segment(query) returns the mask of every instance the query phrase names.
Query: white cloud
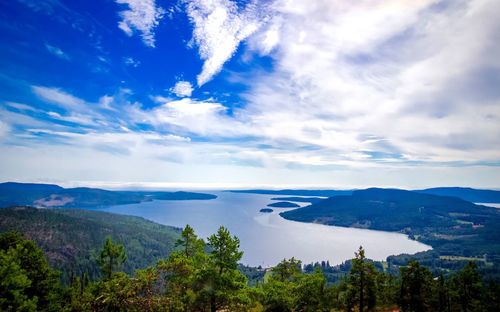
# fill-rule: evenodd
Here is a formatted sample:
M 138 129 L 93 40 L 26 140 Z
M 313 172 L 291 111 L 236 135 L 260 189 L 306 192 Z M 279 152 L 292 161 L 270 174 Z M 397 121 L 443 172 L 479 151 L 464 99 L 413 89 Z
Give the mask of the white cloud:
M 83 100 L 61 90 L 57 88 L 46 87 L 42 86 L 32 86 L 32 90 L 36 95 L 45 100 L 52 103 L 57 104 L 69 109 L 80 109 L 86 106 L 86 102 Z
M 250 89 L 245 95 L 249 103 L 244 112 L 261 135 L 272 140 L 272 146 L 310 146 L 317 150 L 313 153 L 295 155 L 293 160 L 301 163 L 346 164 L 350 166 L 361 164 L 379 165 L 377 159 L 355 156 L 373 152 L 381 152 L 394 157 L 390 162 L 406 166 L 408 161 L 431 162 L 497 162 L 500 158 L 499 147 L 500 93 L 491 81 L 498 81 L 500 68 L 497 56 L 500 52 L 497 36 L 500 23 L 495 16 L 500 10 L 500 4 L 495 1 L 470 1 L 435 7 L 436 1 L 416 1 L 412 2 L 390 1 L 375 2 L 315 1 L 289 0 L 275 2 L 272 7 L 278 24 L 264 27 L 250 39 L 251 47 L 261 53 L 270 53 L 275 62 L 274 71 L 241 78 L 249 83 Z M 263 39 L 271 29 L 275 33 L 271 44 Z M 378 140 L 365 140 L 375 136 Z
M 134 68 L 138 67 L 141 63 L 140 61 L 133 59 L 135 58 L 129 57 L 125 57 L 123 60 L 125 64 L 125 65 L 134 67 Z
M 106 95 L 99 97 L 99 105 L 103 108 L 107 110 L 114 110 L 114 108 L 112 106 L 113 101 L 115 100 L 113 96 Z
M 198 80 L 200 85 L 209 80 L 233 54 L 242 40 L 248 40 L 247 53 L 268 54 L 273 60 L 270 70 L 231 74 L 231 78 L 248 85 L 244 93 L 237 94 L 245 101 L 245 106 L 228 108 L 213 99 L 191 99 L 187 89 L 172 87 L 172 93 L 188 96 L 179 100 L 160 96 L 151 97 L 157 106 L 150 108 L 128 100 L 129 92 L 123 90 L 112 96 L 103 96 L 95 106 L 57 88 L 33 87 L 33 91 L 43 99 L 74 112 L 60 113 L 60 118 L 77 118 L 83 107 L 93 106 L 101 115 L 92 117 L 106 123 L 102 128 L 74 134 L 65 128 L 48 127 L 46 122 L 6 110 L 0 111 L 2 119 L 14 129 L 20 124 L 50 131 L 68 145 L 43 145 L 45 152 L 36 167 L 32 160 L 40 144 L 20 154 L 18 147 L 0 146 L 1 157 L 0 170 L 3 177 L 43 176 L 48 178 L 136 182 L 197 183 L 258 184 L 263 182 L 279 185 L 290 183 L 347 187 L 380 186 L 419 187 L 455 184 L 498 188 L 500 132 L 500 92 L 498 88 L 500 74 L 499 1 L 487 0 L 438 2 L 429 0 L 413 1 L 314 1 L 298 0 L 276 1 L 265 8 L 271 17 L 263 22 L 248 8 L 241 10 L 228 0 L 186 2 L 195 28 L 194 40 L 206 62 Z M 62 153 L 69 156 L 56 164 L 54 160 Z M 252 26 L 248 32 L 243 31 L 247 18 Z M 116 108 L 116 115 L 104 110 L 107 107 Z M 50 170 L 56 166 L 62 170 Z
M 10 128 L 7 123 L 4 122 L 0 120 L 0 139 L 1 139 L 7 136 L 9 132 Z
M 21 111 L 30 111 L 35 112 L 39 111 L 39 110 L 29 105 L 23 103 L 11 102 L 6 102 L 7 105 Z
M 244 135 L 249 132 L 248 126 L 236 119 L 227 116 L 225 107 L 219 103 L 208 101 L 198 101 L 188 98 L 184 98 L 180 100 L 172 100 L 166 99 L 159 97 L 158 101 L 165 101 L 159 106 L 150 110 L 145 111 L 137 108 L 132 109 L 128 114 L 140 122 L 146 122 L 150 123 L 160 130 L 169 130 L 181 132 L 191 133 L 203 136 L 233 137 L 240 135 Z
M 187 5 L 187 12 L 194 27 L 193 34 L 193 39 L 198 48 L 200 56 L 204 61 L 202 71 L 197 77 L 197 81 L 199 86 L 204 84 L 220 71 L 224 63 L 232 57 L 241 41 L 245 39 L 256 31 L 260 26 L 262 22 L 262 17 L 258 9 L 254 3 L 250 3 L 243 10 L 239 10 L 236 4 L 229 0 L 194 0 L 192 1 L 185 1 Z
M 128 8 L 120 12 L 122 19 L 117 26 L 124 31 L 128 36 L 132 36 L 135 30 L 136 31 L 140 32 L 144 44 L 150 47 L 155 47 L 155 35 L 154 30 L 159 24 L 165 12 L 161 7 L 156 6 L 155 0 L 116 0 L 116 3 L 120 4 L 124 4 L 128 6 Z
M 192 93 L 193 89 L 193 88 L 190 82 L 186 81 L 178 81 L 172 89 L 171 87 L 171 91 L 179 97 L 190 97 Z
M 48 44 L 45 44 L 46 49 L 52 54 L 62 59 L 66 60 L 70 60 L 70 57 L 63 51 L 59 48 Z

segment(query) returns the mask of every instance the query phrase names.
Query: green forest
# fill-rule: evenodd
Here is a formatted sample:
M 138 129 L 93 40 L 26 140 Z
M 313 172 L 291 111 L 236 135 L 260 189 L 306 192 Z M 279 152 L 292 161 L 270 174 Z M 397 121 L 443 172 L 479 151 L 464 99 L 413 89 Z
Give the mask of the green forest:
M 0 310 L 5 311 L 398 311 L 500 311 L 500 285 L 496 282 L 483 279 L 474 262 L 469 262 L 461 269 L 453 273 L 436 275 L 416 261 L 410 261 L 395 274 L 390 274 L 379 268 L 366 258 L 362 246 L 354 254 L 350 268 L 346 275 L 335 283 L 329 283 L 320 266 L 306 273 L 300 261 L 294 258 L 285 259 L 273 268 L 262 270 L 262 277 L 251 283 L 238 264 L 244 252 L 240 250 L 239 239 L 223 227 L 205 241 L 197 236 L 189 225 L 184 228 L 175 244 L 175 249 L 168 257 L 158 260 L 155 265 L 139 269 L 130 275 L 121 271 L 128 260 L 127 251 L 123 244 L 107 236 L 94 259 L 101 271 L 100 278 L 91 280 L 85 272 L 71 276 L 69 283 L 62 284 L 59 272 L 50 267 L 42 250 L 32 241 L 13 230 L 0 235 Z

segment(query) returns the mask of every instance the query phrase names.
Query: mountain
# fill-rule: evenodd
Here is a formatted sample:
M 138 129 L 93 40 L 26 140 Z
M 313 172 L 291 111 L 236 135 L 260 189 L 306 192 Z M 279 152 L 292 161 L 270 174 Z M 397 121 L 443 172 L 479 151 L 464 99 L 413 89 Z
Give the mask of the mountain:
M 460 198 L 471 202 L 480 203 L 500 203 L 500 191 L 492 190 L 485 190 L 469 188 L 455 187 L 440 187 L 436 188 L 432 188 L 421 190 L 417 190 L 416 192 L 435 195 L 448 196 Z
M 217 196 L 210 194 L 187 192 L 159 192 L 137 191 L 112 191 L 93 188 L 80 187 L 78 188 L 65 188 L 55 185 L 6 182 L 7 183 L 0 183 L 0 207 L 4 207 L 24 205 L 40 207 L 73 207 L 84 208 L 116 205 L 138 203 L 145 201 L 156 200 L 207 200 L 216 198 Z
M 364 190 L 354 191 L 351 196 L 334 196 L 306 207 L 281 213 L 284 218 L 298 221 L 311 222 L 352 227 L 359 227 L 392 231 L 400 231 L 406 228 L 419 228 L 433 226 L 455 226 L 458 214 L 461 220 L 467 220 L 478 223 L 492 216 L 500 216 L 499 211 L 492 208 L 481 206 L 456 198 L 425 194 L 404 190 L 371 188 Z
M 40 209 L 28 207 L 14 207 L 0 209 L 0 232 L 14 230 L 20 232 L 27 238 L 34 240 L 44 251 L 51 265 L 63 271 L 63 279 L 67 281 L 72 274 L 79 275 L 85 271 L 93 278 L 99 277 L 99 269 L 95 261 L 95 256 L 101 248 L 106 236 L 111 236 L 115 242 L 123 243 L 126 249 L 128 259 L 124 266 L 124 271 L 130 273 L 136 269 L 155 264 L 157 260 L 167 257 L 174 248 L 175 242 L 180 236 L 180 229 L 162 225 L 137 217 L 114 214 L 104 212 L 73 209 Z
M 425 243 L 429 244 L 443 254 L 466 256 L 482 256 L 486 254 L 496 257 L 500 257 L 500 210 L 493 208 L 474 204 L 458 198 L 434 195 L 395 189 L 384 189 L 373 188 L 364 190 L 354 191 L 351 196 L 335 196 L 305 207 L 281 213 L 284 218 L 297 221 L 310 222 L 349 227 L 355 227 L 379 230 L 402 232 Z
M 229 192 L 240 193 L 262 194 L 277 195 L 286 195 L 307 196 L 314 196 L 329 197 L 341 195 L 351 195 L 354 190 L 295 190 L 291 189 L 277 190 L 252 189 L 254 190 L 232 190 Z

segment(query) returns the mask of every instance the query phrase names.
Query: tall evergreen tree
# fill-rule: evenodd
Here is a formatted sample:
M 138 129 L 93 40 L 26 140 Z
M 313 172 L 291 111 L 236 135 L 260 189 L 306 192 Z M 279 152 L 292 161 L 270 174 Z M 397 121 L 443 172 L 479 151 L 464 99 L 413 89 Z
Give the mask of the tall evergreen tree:
M 356 253 L 355 251 L 355 257 L 352 261 L 352 266 L 348 278 L 347 308 L 350 312 L 356 303 L 357 304 L 359 311 L 364 312 L 367 308 L 370 312 L 375 306 L 376 302 L 376 295 L 375 282 L 377 273 L 373 264 L 366 261 L 365 252 L 361 245 Z
M 437 309 L 433 304 L 433 296 L 434 282 L 433 277 L 430 271 L 415 261 L 410 261 L 406 267 L 400 268 L 401 281 L 399 301 L 399 304 L 403 312 L 415 312 L 434 311 Z
M 194 256 L 198 252 L 203 248 L 204 244 L 203 240 L 199 239 L 195 233 L 193 228 L 189 224 L 185 226 L 185 227 L 181 233 L 181 238 L 178 239 L 176 243 L 176 247 L 180 247 L 185 256 L 190 257 Z
M 455 296 L 454 301 L 460 303 L 461 310 L 464 312 L 475 311 L 482 311 L 481 300 L 481 295 L 484 291 L 481 277 L 477 269 L 477 265 L 473 262 L 468 262 L 468 264 L 460 271 L 452 276 L 450 284 L 454 291 Z
M 126 260 L 127 258 L 124 246 L 121 244 L 114 244 L 111 237 L 107 237 L 98 258 L 98 263 L 105 278 L 111 279 L 113 272 L 119 268 Z
M 208 292 L 210 311 L 214 312 L 221 308 L 241 309 L 242 306 L 249 304 L 250 300 L 246 295 L 247 285 L 247 279 L 237 270 L 238 262 L 242 257 L 243 253 L 239 249 L 239 240 L 236 236 L 232 236 L 225 227 L 221 226 L 216 234 L 214 234 L 208 238 L 209 246 L 211 250 L 209 257 L 209 265 L 206 269 L 202 271 L 201 278 L 209 282 Z
M 59 276 L 57 272 L 50 268 L 42 250 L 36 246 L 33 241 L 25 239 L 17 232 L 8 232 L 0 235 L 0 251 L 1 257 L 0 270 L 2 282 L 0 287 L 6 287 L 6 294 L 10 292 L 10 295 L 3 295 L 3 288 L 0 302 L 1 306 L 13 304 L 15 305 L 22 304 L 16 310 L 29 310 L 34 307 L 38 311 L 57 311 L 61 309 L 62 291 L 59 281 Z

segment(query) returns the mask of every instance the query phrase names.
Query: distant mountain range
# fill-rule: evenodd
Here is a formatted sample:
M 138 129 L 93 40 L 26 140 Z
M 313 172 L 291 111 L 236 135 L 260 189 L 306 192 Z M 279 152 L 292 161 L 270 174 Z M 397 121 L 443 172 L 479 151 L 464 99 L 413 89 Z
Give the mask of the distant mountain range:
M 440 187 L 436 188 L 432 188 L 421 190 L 417 190 L 416 192 L 435 195 L 448 196 L 460 198 L 471 202 L 480 203 L 500 203 L 500 191 L 494 190 L 485 190 L 469 188 L 457 187 Z
M 210 194 L 187 192 L 167 192 L 133 191 L 112 191 L 93 188 L 80 187 L 78 188 L 63 188 L 57 185 L 7 182 L 5 183 L 0 183 L 0 207 L 4 207 L 26 205 L 40 207 L 69 207 L 86 208 L 137 203 L 154 200 L 204 200 L 215 199 L 217 196 Z
M 274 195 L 285 195 L 308 196 L 313 196 L 330 197 L 340 195 L 351 195 L 354 190 L 315 190 L 293 189 L 275 190 L 255 189 L 250 190 L 232 190 L 229 192 L 240 193 L 265 194 Z
M 478 203 L 500 203 L 500 191 L 496 190 L 487 190 L 459 187 L 440 187 L 436 188 L 432 188 L 420 190 L 414 190 L 414 192 L 437 195 L 456 197 L 468 201 Z M 274 190 L 255 189 L 251 190 L 233 190 L 230 192 L 241 193 L 263 194 L 276 195 L 284 195 L 307 196 L 316 196 L 327 197 L 347 195 L 352 195 L 355 190 L 314 190 L 294 189 Z

